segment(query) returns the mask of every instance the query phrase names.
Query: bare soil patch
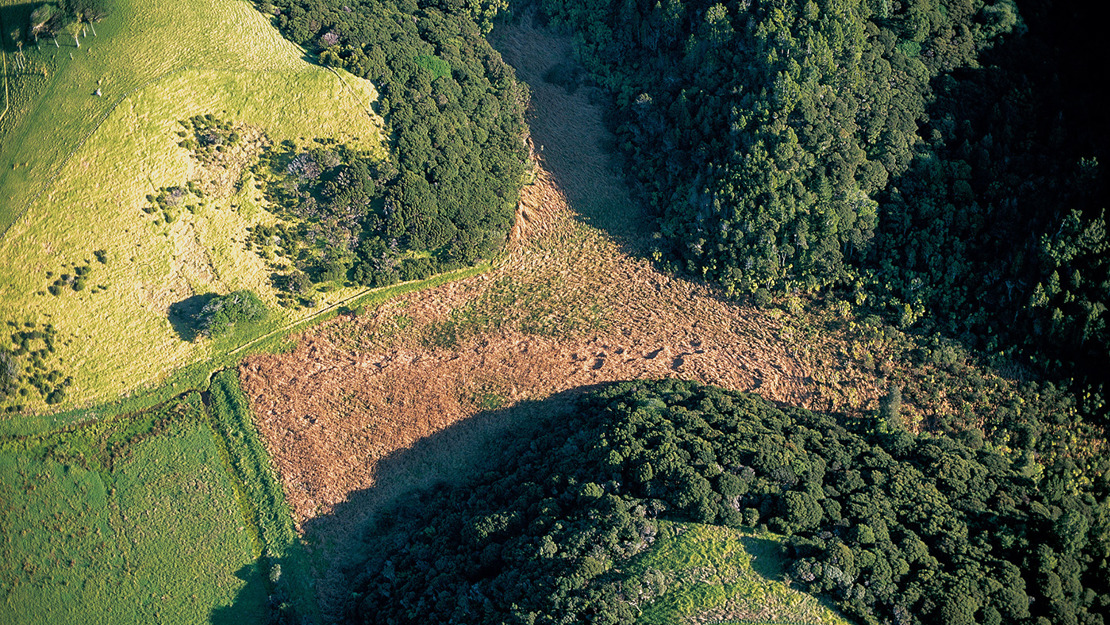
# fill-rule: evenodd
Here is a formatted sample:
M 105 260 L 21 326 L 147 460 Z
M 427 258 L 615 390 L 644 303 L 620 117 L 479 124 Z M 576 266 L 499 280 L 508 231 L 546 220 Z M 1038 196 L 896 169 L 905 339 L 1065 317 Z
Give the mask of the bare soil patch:
M 359 318 L 341 318 L 304 335 L 293 353 L 250 357 L 241 367 L 241 377 L 300 522 L 330 509 L 351 491 L 374 486 L 374 461 L 478 412 L 589 385 L 622 380 L 679 377 L 759 393 L 773 400 L 799 405 L 810 405 L 809 372 L 779 335 L 780 324 L 765 311 L 729 304 L 705 286 L 659 274 L 648 262 L 626 256 L 597 232 L 583 232 L 577 258 L 558 257 L 543 241 L 556 237 L 568 248 L 575 244 L 566 231 L 587 230 L 575 221 L 554 184 L 546 179 L 526 190 L 525 204 L 541 199 L 544 213 L 558 232 L 522 249 L 492 273 L 401 298 Z M 533 287 L 542 301 L 527 301 Z M 588 260 L 591 266 L 575 272 L 574 266 Z

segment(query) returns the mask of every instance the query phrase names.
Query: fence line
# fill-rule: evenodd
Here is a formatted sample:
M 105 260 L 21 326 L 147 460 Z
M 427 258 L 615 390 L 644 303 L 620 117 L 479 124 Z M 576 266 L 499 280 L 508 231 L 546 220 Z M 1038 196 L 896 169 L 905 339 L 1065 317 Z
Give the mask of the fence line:
M 2 122 L 9 109 L 9 100 L 8 73 L 6 59 L 6 46 L 4 46 L 2 38 L 5 31 L 2 16 L 0 14 L 0 53 L 3 57 L 4 89 L 4 93 L 5 97 L 4 102 L 4 110 L 0 114 L 0 122 Z

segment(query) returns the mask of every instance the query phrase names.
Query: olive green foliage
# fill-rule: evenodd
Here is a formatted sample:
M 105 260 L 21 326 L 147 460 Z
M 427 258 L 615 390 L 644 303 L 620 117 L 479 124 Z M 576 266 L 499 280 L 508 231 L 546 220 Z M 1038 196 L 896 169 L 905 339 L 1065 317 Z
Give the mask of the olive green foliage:
M 558 23 L 571 26 L 578 34 L 586 67 L 616 96 L 619 139 L 660 216 L 662 231 L 687 266 L 743 293 L 764 286 L 812 288 L 845 280 L 851 273 L 849 262 L 866 254 L 880 218 L 876 196 L 891 178 L 904 172 L 912 158 L 918 122 L 923 118 L 930 79 L 945 71 L 974 64 L 976 53 L 1006 28 L 986 28 L 976 22 L 983 0 L 880 2 L 870 0 L 773 2 L 738 0 L 717 3 L 631 0 L 601 4 L 554 0 L 540 0 L 540 7 Z
M 256 322 L 265 319 L 268 313 L 266 306 L 251 290 L 241 290 L 213 298 L 197 313 L 196 318 L 198 329 L 198 334 L 207 337 L 216 337 L 227 333 L 239 323 Z
M 373 0 L 356 4 L 320 0 L 280 0 L 273 3 L 278 27 L 292 40 L 320 54 L 320 61 L 372 80 L 380 92 L 377 112 L 387 119 L 395 164 L 353 163 L 341 171 L 323 165 L 313 151 L 294 153 L 288 165 L 304 165 L 297 174 L 316 181 L 301 189 L 300 210 L 311 212 L 318 206 L 347 207 L 348 201 L 326 196 L 331 179 L 346 175 L 368 202 L 354 204 L 353 212 L 361 233 L 345 246 L 331 246 L 333 256 L 346 259 L 356 282 L 383 286 L 401 278 L 408 252 L 423 252 L 430 271 L 449 269 L 495 255 L 504 245 L 526 166 L 523 114 L 527 99 L 526 89 L 515 81 L 512 71 L 479 34 L 503 2 L 419 3 L 409 0 Z M 341 269 L 338 259 L 327 266 L 329 271 Z M 411 266 L 408 274 L 424 273 L 424 269 Z M 325 231 L 327 219 L 318 222 Z
M 396 239 L 392 239 L 391 255 L 375 255 L 371 248 L 378 246 L 384 237 L 387 217 L 383 197 L 386 189 L 398 175 L 391 161 L 375 159 L 371 154 L 351 149 L 333 140 L 317 139 L 314 147 L 303 148 L 290 141 L 268 148 L 258 163 L 258 175 L 264 182 L 265 196 L 282 220 L 272 226 L 260 225 L 253 228 L 250 242 L 264 258 L 284 257 L 289 268 L 274 283 L 284 297 L 302 297 L 308 294 L 311 283 L 352 280 L 366 286 L 387 286 L 398 281 L 402 250 Z M 438 247 L 437 243 L 413 236 L 406 239 L 409 249 L 424 251 Z
M 349 615 L 359 622 L 565 622 L 632 623 L 640 616 L 641 606 L 626 594 L 621 570 L 655 541 L 659 518 L 738 527 L 757 523 L 790 536 L 788 578 L 803 587 L 829 596 L 850 616 L 867 623 L 995 622 L 1029 623 L 1071 615 L 1075 622 L 1101 623 L 1110 597 L 1103 558 L 1110 545 L 1110 521 L 1105 514 L 1110 459 L 1100 459 L 1091 480 L 1075 478 L 1075 463 L 1061 456 L 1035 479 L 1029 465 L 1037 448 L 1008 453 L 979 437 L 919 437 L 871 420 L 847 422 L 799 409 L 777 409 L 755 396 L 677 381 L 623 383 L 585 397 L 574 415 L 548 424 L 537 433 L 501 441 L 490 472 L 461 487 L 446 487 L 412 498 L 376 526 Z M 1023 423 L 1058 420 L 1057 415 L 1029 410 L 1021 416 Z
M 1081 377 L 1110 366 L 1104 346 L 1110 341 L 1104 312 L 1110 303 L 1110 245 L 1106 232 L 1106 189 L 1099 157 L 1105 158 L 1106 128 L 1089 120 L 1102 117 L 1102 104 L 1088 88 L 1094 78 L 1070 68 L 1082 54 L 1076 41 L 1090 37 L 1074 30 L 1076 21 L 1056 15 L 1048 3 L 1028 0 L 1019 4 L 1030 30 L 981 55 L 985 67 L 936 81 L 927 123 L 912 166 L 880 197 L 883 217 L 869 264 L 878 272 L 872 288 L 883 300 L 933 314 L 927 324 L 987 350 L 1019 346 L 1047 371 Z

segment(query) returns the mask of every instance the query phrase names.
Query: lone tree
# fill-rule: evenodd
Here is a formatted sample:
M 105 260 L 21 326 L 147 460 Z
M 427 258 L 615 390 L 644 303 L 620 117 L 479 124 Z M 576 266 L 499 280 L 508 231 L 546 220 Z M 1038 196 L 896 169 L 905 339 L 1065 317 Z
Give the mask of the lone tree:
M 95 23 L 103 19 L 108 15 L 108 11 L 102 2 L 89 0 L 81 11 L 83 19 L 88 25 L 94 36 L 98 36 L 95 30 Z
M 195 317 L 199 336 L 215 337 L 226 333 L 239 323 L 246 322 L 260 321 L 266 317 L 268 313 L 266 305 L 251 290 L 240 290 L 220 296 L 214 298 L 207 303 Z
M 15 57 L 17 68 L 21 71 L 26 68 L 26 58 L 22 50 L 23 45 L 21 29 L 16 28 L 11 31 L 10 36 L 11 40 L 15 43 L 17 50 Z

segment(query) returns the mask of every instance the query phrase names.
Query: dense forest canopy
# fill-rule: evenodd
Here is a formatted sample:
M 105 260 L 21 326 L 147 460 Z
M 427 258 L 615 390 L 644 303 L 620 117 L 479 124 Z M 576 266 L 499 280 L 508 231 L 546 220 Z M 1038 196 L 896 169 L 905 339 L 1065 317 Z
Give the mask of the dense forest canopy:
M 516 82 L 512 71 L 481 35 L 503 2 L 417 2 L 410 0 L 278 0 L 258 3 L 288 38 L 314 52 L 325 65 L 343 68 L 374 83 L 380 94 L 376 111 L 386 119 L 392 160 L 386 163 L 326 146 L 317 149 L 277 148 L 265 162 L 294 183 L 269 192 L 289 215 L 299 216 L 312 226 L 300 228 L 299 236 L 314 241 L 322 251 L 302 254 L 314 260 L 288 279 L 288 289 L 302 291 L 306 281 L 330 280 L 342 275 L 362 284 L 378 286 L 490 258 L 505 244 L 526 166 L 524 111 L 528 98 L 525 86 Z
M 502 438 L 486 473 L 463 485 L 442 487 L 411 498 L 383 517 L 369 535 L 365 563 L 357 572 L 349 619 L 367 623 L 446 622 L 487 623 L 634 623 L 640 611 L 639 598 L 620 573 L 632 558 L 651 548 L 658 518 L 735 526 L 761 526 L 788 535 L 789 581 L 830 598 L 847 614 L 862 623 L 1103 623 L 1110 604 L 1110 518 L 1107 513 L 1110 458 L 1095 458 L 1091 465 L 1074 455 L 1051 453 L 1057 441 L 1027 435 L 1026 426 L 1068 418 L 1067 400 L 1029 401 L 1026 410 L 989 438 L 974 432 L 958 438 L 910 435 L 895 418 L 843 422 L 831 416 L 792 408 L 777 409 L 758 397 L 677 380 L 618 384 L 586 396 L 575 411 L 528 434 Z
M 1019 345 L 1052 369 L 1077 361 L 1088 371 L 1107 367 L 1105 310 L 1110 296 L 1103 175 L 1098 164 L 1107 137 L 1085 71 L 1098 72 L 1084 45 L 1071 42 L 1075 16 L 1044 0 L 731 0 L 648 0 L 598 1 L 536 0 L 543 15 L 575 32 L 582 61 L 595 80 L 614 93 L 616 128 L 633 175 L 656 210 L 670 253 L 688 269 L 741 294 L 760 290 L 811 291 L 834 286 L 907 328 L 921 322 L 991 351 Z

